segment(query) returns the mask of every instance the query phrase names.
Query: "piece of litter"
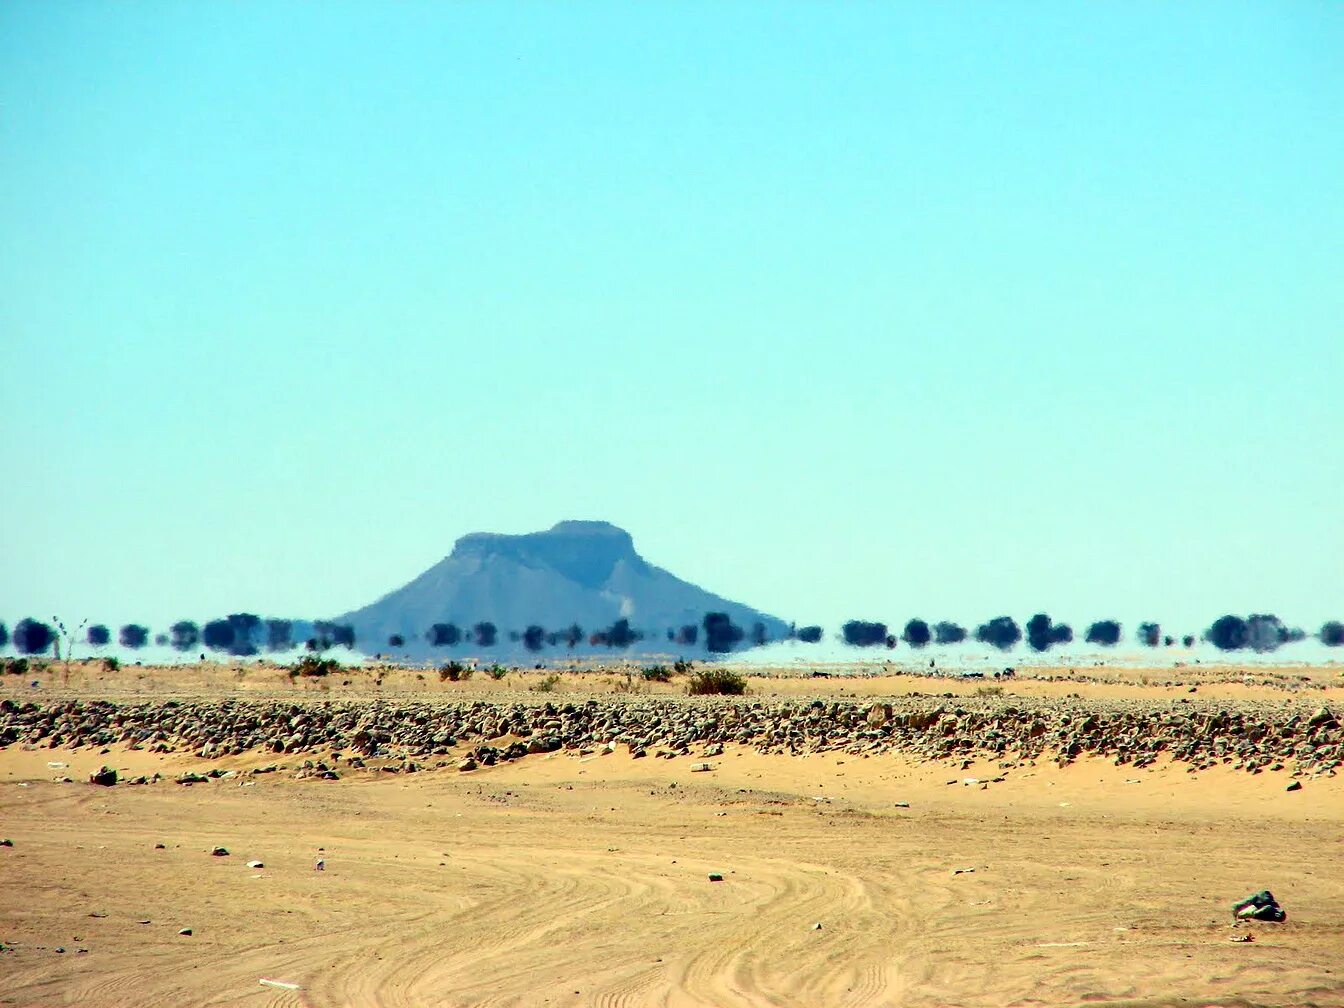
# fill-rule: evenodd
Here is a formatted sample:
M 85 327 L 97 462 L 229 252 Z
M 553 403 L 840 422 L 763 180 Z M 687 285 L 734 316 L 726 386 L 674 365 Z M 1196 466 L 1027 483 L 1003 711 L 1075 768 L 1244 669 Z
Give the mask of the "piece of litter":
M 821 922 L 817 922 L 812 925 L 812 930 L 822 930 L 823 926 Z
M 1057 942 L 1039 943 L 1034 947 L 1041 948 L 1063 948 L 1087 946 L 1090 942 L 1080 941 L 1073 942 Z
M 247 862 L 246 867 L 256 869 L 264 868 L 265 866 L 263 862 L 259 860 L 255 860 Z
M 724 876 L 720 873 L 709 873 L 708 878 L 709 882 L 720 882 L 724 881 Z
M 1070 802 L 1064 801 L 1066 802 L 1060 802 L 1058 807 L 1065 808 L 1072 806 Z
M 690 768 L 690 772 L 705 772 L 712 771 L 714 768 L 712 764 L 707 762 L 693 764 Z
M 315 871 L 325 871 L 325 859 L 320 859 L 315 862 L 314 868 Z
M 56 761 L 50 761 L 47 763 L 47 767 L 55 769 L 64 768 L 68 766 L 68 764 L 64 762 Z
M 1244 934 L 1240 935 L 1235 935 L 1230 938 L 1230 941 L 1236 943 L 1241 943 L 1252 942 L 1254 939 L 1253 935 L 1249 934 Z
M 953 871 L 954 875 L 958 875 L 966 873 L 974 873 L 976 869 L 972 867 L 970 868 L 960 868 Z
M 300 985 L 292 983 L 274 980 L 265 978 L 261 978 L 258 983 L 263 986 L 286 990 L 296 991 L 301 989 Z
M 911 803 L 904 801 L 895 802 L 893 807 L 898 808 L 909 808 Z

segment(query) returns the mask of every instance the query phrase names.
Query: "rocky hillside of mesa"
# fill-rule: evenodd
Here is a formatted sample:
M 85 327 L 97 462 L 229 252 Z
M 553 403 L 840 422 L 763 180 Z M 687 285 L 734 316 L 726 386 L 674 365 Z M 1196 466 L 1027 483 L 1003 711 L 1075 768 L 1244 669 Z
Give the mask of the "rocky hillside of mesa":
M 706 613 L 726 614 L 733 628 L 725 633 L 741 639 L 715 641 L 741 647 L 760 637 L 775 641 L 789 632 L 784 621 L 712 593 L 642 559 L 627 531 L 603 521 L 564 521 L 545 531 L 519 535 L 476 533 L 460 537 L 449 555 L 408 583 L 368 605 L 338 617 L 335 622 L 353 626 L 359 650 L 419 658 L 458 654 L 563 656 L 620 650 L 628 654 L 678 652 L 702 656 L 709 650 L 705 622 Z

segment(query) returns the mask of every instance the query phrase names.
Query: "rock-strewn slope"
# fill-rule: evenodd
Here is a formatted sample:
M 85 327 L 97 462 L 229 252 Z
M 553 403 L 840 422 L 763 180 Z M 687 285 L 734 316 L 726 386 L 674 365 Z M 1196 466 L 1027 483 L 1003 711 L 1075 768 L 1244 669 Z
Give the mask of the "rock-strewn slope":
M 487 702 L 421 701 L 256 702 L 240 700 L 136 703 L 99 700 L 54 702 L 0 701 L 0 747 L 122 746 L 164 752 L 192 752 L 206 759 L 255 751 L 281 753 L 342 753 L 356 765 L 373 756 L 416 760 L 449 755 L 487 765 L 537 752 L 626 748 L 638 756 L 714 755 L 725 745 L 745 745 L 767 752 L 901 753 L 939 761 L 989 758 L 1010 762 L 1095 756 L 1141 767 L 1168 758 L 1201 770 L 1221 763 L 1252 772 L 1333 773 L 1344 761 L 1344 727 L 1328 709 L 1281 705 L 1118 702 L 908 698 L 887 703 L 828 700 L 768 700 L 713 698 L 607 698 L 573 702 L 528 698 Z

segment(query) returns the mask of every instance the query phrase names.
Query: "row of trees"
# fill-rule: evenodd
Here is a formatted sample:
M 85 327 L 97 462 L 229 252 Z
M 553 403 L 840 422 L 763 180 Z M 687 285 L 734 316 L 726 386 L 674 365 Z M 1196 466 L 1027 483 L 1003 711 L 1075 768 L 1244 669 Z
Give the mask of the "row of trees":
M 1309 635 L 1301 629 L 1288 627 L 1275 615 L 1255 614 L 1245 618 L 1230 614 L 1219 618 L 1203 633 L 1202 638 L 1220 649 L 1229 651 L 1251 649 L 1260 652 L 1272 651 L 1285 644 L 1303 640 Z M 843 624 L 842 635 L 846 644 L 858 647 L 886 646 L 893 649 L 899 641 L 919 650 L 933 642 L 941 645 L 959 644 L 968 638 L 968 629 L 958 624 L 944 621 L 932 624 L 918 618 L 908 621 L 898 636 L 883 623 L 853 620 Z M 1042 652 L 1074 640 L 1074 630 L 1067 624 L 1054 622 L 1046 613 L 1037 613 L 1025 624 L 1025 632 L 1011 616 L 994 617 L 974 629 L 974 640 L 1002 650 L 1010 650 L 1025 638 L 1031 650 Z M 1087 643 L 1107 647 L 1117 646 L 1122 637 L 1122 624 L 1115 620 L 1100 620 L 1089 625 L 1084 636 Z M 1163 633 L 1159 623 L 1142 621 L 1137 628 L 1135 638 L 1138 643 L 1146 647 L 1174 646 L 1178 638 Z M 1316 636 L 1326 646 L 1344 646 L 1344 621 L 1326 621 Z M 1196 641 L 1195 635 L 1184 635 L 1179 640 L 1184 647 L 1192 647 Z
M 203 648 L 236 656 L 286 652 L 302 644 L 309 651 L 356 647 L 355 631 L 350 625 L 321 621 L 311 623 L 239 613 L 201 623 L 182 619 L 153 637 L 154 644 L 185 652 Z M 1011 650 L 1023 640 L 1037 653 L 1074 641 L 1073 628 L 1038 612 L 1021 627 L 1011 616 L 997 616 L 971 630 L 950 621 L 909 620 L 898 635 L 883 622 L 850 620 L 841 627 L 842 642 L 850 646 L 895 648 L 899 642 L 918 650 L 933 644 L 946 646 L 963 643 L 968 637 L 1002 651 Z M 1286 626 L 1276 615 L 1256 614 L 1244 617 L 1228 614 L 1214 621 L 1201 637 L 1220 649 L 1266 652 L 1309 636 L 1303 630 Z M 96 649 L 110 645 L 113 631 L 104 624 L 82 625 L 73 634 L 55 617 L 50 624 L 26 617 L 15 626 L 12 635 L 0 622 L 0 650 L 11 643 L 20 654 L 39 655 L 65 644 L 66 656 L 81 642 Z M 532 652 L 559 647 L 573 650 L 586 641 L 587 646 L 626 649 L 646 637 L 621 618 L 609 626 L 587 634 L 577 623 L 553 632 L 535 624 L 508 634 L 508 639 Z M 733 623 L 727 613 L 706 613 L 701 623 L 666 629 L 666 640 L 684 649 L 703 645 L 709 653 L 729 653 L 747 639 L 753 647 L 770 642 L 764 622 L 754 622 L 749 632 Z M 499 644 L 500 632 L 492 621 L 480 621 L 466 628 L 452 623 L 434 623 L 423 638 L 433 648 L 467 646 L 491 649 Z M 1111 648 L 1122 640 L 1122 624 L 1114 619 L 1090 623 L 1084 637 L 1086 643 Z M 121 625 L 115 638 L 122 648 L 138 651 L 151 641 L 151 631 L 141 624 Z M 1134 637 L 1144 647 L 1174 646 L 1178 638 L 1163 634 L 1158 622 L 1142 622 Z M 1344 646 L 1344 621 L 1327 621 L 1315 636 L 1328 647 Z M 821 626 L 790 627 L 785 639 L 817 644 L 824 636 Z M 374 642 L 370 650 L 407 648 L 406 636 L 394 633 L 384 642 Z M 1187 648 L 1195 645 L 1195 635 L 1184 635 L 1179 641 Z

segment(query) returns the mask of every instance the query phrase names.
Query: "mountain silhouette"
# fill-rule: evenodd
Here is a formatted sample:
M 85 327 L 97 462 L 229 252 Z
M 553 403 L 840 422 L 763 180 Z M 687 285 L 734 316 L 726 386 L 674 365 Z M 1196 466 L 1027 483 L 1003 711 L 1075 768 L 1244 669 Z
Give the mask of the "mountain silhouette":
M 563 641 L 543 647 L 538 656 L 603 653 L 678 653 L 703 657 L 706 653 L 705 613 L 724 613 L 745 632 L 745 646 L 759 623 L 770 641 L 779 639 L 789 632 L 785 622 L 711 593 L 643 560 L 626 531 L 605 521 L 562 521 L 546 531 L 518 535 L 475 533 L 460 537 L 450 555 L 401 587 L 366 606 L 335 618 L 354 627 L 359 650 L 422 658 L 449 654 L 515 655 L 526 652 L 523 643 L 509 638 L 536 624 L 550 634 L 578 624 L 584 638 L 572 648 Z M 589 643 L 590 635 L 604 631 L 623 618 L 644 637 L 623 650 Z M 434 624 L 453 624 L 464 633 L 462 645 L 432 648 L 426 634 Z M 499 638 L 494 647 L 484 648 L 470 641 L 470 628 L 482 620 L 495 624 Z M 667 634 L 689 624 L 700 628 L 696 644 L 673 644 Z M 393 634 L 405 639 L 402 647 L 388 646 Z

